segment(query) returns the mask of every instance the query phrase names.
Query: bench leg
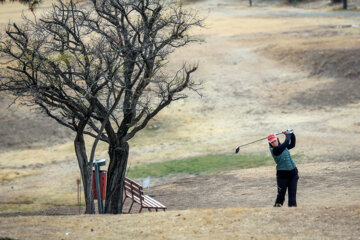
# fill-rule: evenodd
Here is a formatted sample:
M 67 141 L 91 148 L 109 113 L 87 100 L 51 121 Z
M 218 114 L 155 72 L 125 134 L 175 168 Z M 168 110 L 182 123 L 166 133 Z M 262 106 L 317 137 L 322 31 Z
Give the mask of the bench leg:
M 141 205 L 139 212 L 140 214 L 142 212 L 142 208 L 143 208 Z
M 129 209 L 128 213 L 130 213 L 134 202 L 133 200 Z

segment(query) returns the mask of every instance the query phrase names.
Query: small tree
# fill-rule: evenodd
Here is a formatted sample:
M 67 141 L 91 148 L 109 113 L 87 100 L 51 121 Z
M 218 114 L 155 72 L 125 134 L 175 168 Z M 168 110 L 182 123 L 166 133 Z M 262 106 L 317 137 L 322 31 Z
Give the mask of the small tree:
M 197 91 L 198 83 L 191 80 L 191 75 L 198 67 L 185 65 L 170 77 L 163 69 L 167 62 L 167 56 L 176 49 L 196 40 L 187 35 L 192 26 L 202 26 L 202 21 L 193 12 L 184 10 L 180 5 L 161 0 L 92 0 L 92 7 L 88 9 L 79 8 L 73 1 L 65 3 L 60 0 L 53 8 L 49 14 L 36 21 L 25 19 L 25 24 L 21 25 L 13 24 L 8 27 L 5 35 L 1 37 L 0 52 L 8 61 L 6 69 L 2 68 L 0 82 L 0 90 L 11 92 L 24 104 L 37 107 L 59 123 L 75 131 L 76 135 L 74 142 L 75 150 L 83 181 L 86 204 L 86 213 L 95 213 L 95 207 L 92 192 L 92 167 L 97 141 L 107 142 L 109 157 L 108 178 L 105 209 L 106 213 L 122 213 L 123 183 L 128 159 L 129 149 L 128 141 L 146 126 L 150 120 L 173 101 L 188 97 L 182 92 L 186 89 Z M 84 135 L 91 135 L 95 140 L 90 156 L 86 152 Z

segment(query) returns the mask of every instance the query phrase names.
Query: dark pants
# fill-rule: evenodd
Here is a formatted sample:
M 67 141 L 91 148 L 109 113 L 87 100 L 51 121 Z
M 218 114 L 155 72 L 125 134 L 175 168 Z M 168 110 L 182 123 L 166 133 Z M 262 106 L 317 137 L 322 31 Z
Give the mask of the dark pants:
M 275 204 L 279 204 L 283 205 L 285 199 L 285 195 L 288 188 L 288 206 L 291 207 L 296 207 L 297 205 L 296 200 L 297 184 L 299 177 L 297 168 L 294 169 L 289 171 L 285 171 L 279 170 L 277 172 L 277 179 L 278 193 Z

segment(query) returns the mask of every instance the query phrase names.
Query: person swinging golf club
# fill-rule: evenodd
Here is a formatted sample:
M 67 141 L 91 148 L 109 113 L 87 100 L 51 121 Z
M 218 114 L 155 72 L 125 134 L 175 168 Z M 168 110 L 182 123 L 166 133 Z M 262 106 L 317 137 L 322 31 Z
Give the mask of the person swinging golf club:
M 296 207 L 297 205 L 296 201 L 297 183 L 299 178 L 298 171 L 289 151 L 290 149 L 294 148 L 296 143 L 296 139 L 295 135 L 291 129 L 282 132 L 286 137 L 285 142 L 281 143 L 275 134 L 271 134 L 267 137 L 271 154 L 273 158 L 276 163 L 277 175 L 276 173 L 277 181 L 277 185 L 278 189 L 277 196 L 274 207 L 281 207 L 284 202 L 286 192 L 288 188 L 288 207 Z

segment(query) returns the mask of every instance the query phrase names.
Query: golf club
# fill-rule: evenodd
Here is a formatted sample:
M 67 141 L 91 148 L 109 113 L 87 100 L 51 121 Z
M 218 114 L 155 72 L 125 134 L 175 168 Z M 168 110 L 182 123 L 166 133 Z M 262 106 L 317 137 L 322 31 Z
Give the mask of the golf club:
M 257 142 L 267 139 L 267 137 L 262 138 L 251 142 L 250 142 L 237 147 L 235 151 L 235 155 L 236 154 L 240 151 L 240 147 L 243 147 L 251 144 Z M 283 134 L 282 132 L 280 133 L 274 134 L 277 135 Z M 291 131 L 293 130 L 288 129 Z

